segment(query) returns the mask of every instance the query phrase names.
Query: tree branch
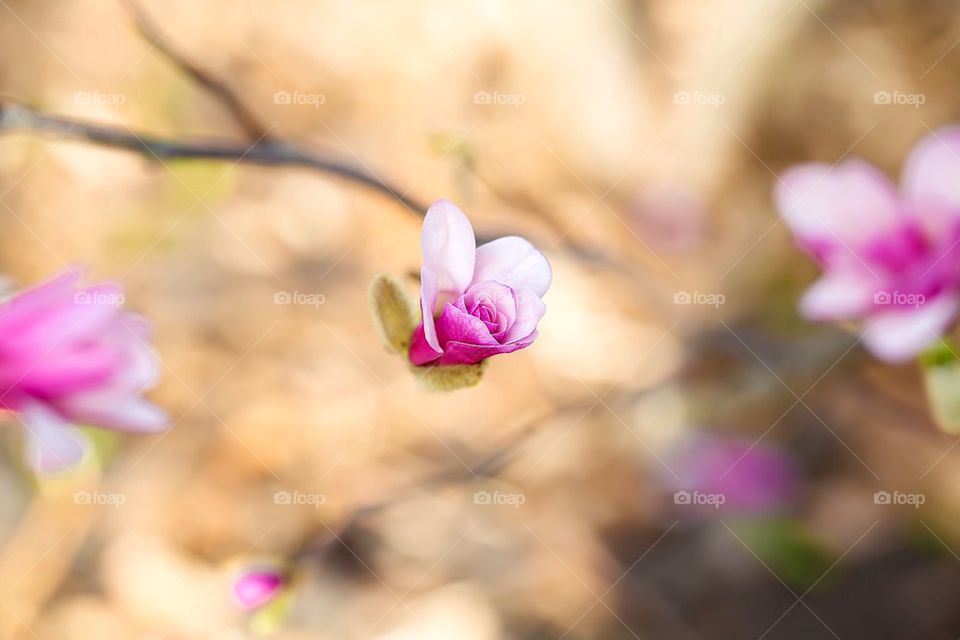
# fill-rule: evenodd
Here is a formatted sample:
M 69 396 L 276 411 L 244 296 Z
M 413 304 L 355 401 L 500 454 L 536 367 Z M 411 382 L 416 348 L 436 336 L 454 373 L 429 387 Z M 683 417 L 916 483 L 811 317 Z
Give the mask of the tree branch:
M 119 0 L 121 4 L 130 14 L 143 38 L 172 64 L 199 85 L 213 95 L 230 114 L 245 133 L 252 140 L 270 140 L 269 130 L 253 113 L 233 90 L 217 78 L 188 60 L 163 42 L 165 36 L 138 3 L 134 0 Z
M 494 477 L 509 465 L 527 442 L 555 417 L 566 413 L 590 411 L 597 405 L 595 399 L 557 407 L 546 414 L 531 420 L 511 434 L 478 462 L 468 467 L 460 464 L 427 475 L 389 493 L 385 496 L 354 508 L 337 524 L 336 529 L 326 527 L 327 533 L 316 538 L 311 537 L 289 560 L 294 565 L 309 558 L 320 561 L 324 560 L 337 545 L 344 544 L 344 538 L 359 525 L 368 519 L 408 499 L 434 489 Z
M 159 137 L 122 128 L 48 114 L 18 102 L 0 100 L 0 133 L 19 130 L 56 134 L 59 138 L 75 140 L 138 153 L 155 160 L 197 159 L 228 160 L 266 166 L 302 167 L 332 174 L 373 189 L 396 200 L 419 216 L 425 215 L 426 205 L 408 196 L 397 187 L 379 178 L 367 170 L 315 151 L 308 150 L 289 142 L 267 138 L 245 143 L 222 139 L 196 140 L 181 140 Z

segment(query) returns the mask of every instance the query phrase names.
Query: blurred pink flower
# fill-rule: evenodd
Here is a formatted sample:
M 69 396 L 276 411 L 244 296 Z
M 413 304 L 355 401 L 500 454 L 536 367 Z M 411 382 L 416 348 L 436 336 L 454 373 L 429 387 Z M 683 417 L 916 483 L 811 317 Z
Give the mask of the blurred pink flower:
M 19 293 L 0 304 L 0 409 L 17 413 L 27 435 L 27 459 L 36 470 L 47 472 L 65 469 L 82 459 L 87 441 L 74 426 L 90 425 L 135 432 L 154 432 L 166 428 L 168 418 L 161 410 L 141 397 L 141 391 L 155 383 L 158 374 L 155 358 L 147 343 L 150 328 L 143 318 L 120 310 L 124 295 L 118 285 L 107 283 L 79 287 L 82 274 L 79 270 L 70 270 L 44 283 Z
M 431 206 L 424 219 L 421 239 L 423 256 L 420 297 L 422 321 L 414 331 L 408 356 L 414 365 L 474 364 L 499 353 L 508 353 L 529 346 L 537 337 L 537 325 L 546 310 L 541 298 L 550 286 L 552 275 L 547 259 L 528 241 L 516 236 L 502 237 L 476 248 L 472 226 L 461 210 L 447 200 L 439 200 Z
M 233 600 L 238 607 L 244 610 L 251 610 L 260 608 L 272 601 L 278 594 L 285 584 L 284 574 L 277 568 L 265 567 L 260 567 L 247 570 L 237 577 L 232 586 Z
M 952 324 L 960 299 L 960 126 L 934 132 L 917 145 L 906 162 L 899 191 L 881 171 L 861 160 L 850 160 L 834 167 L 815 163 L 801 165 L 786 171 L 776 190 L 777 205 L 801 247 L 821 265 L 825 274 L 805 294 L 800 303 L 801 314 L 812 320 L 864 319 L 863 340 L 868 349 L 883 360 L 900 361 L 915 355 L 937 339 Z
M 666 479 L 675 491 L 674 502 L 679 505 L 690 505 L 703 507 L 701 511 L 708 514 L 734 512 L 746 514 L 766 514 L 778 512 L 789 506 L 799 494 L 800 478 L 793 460 L 779 448 L 754 442 L 748 439 L 700 433 L 683 443 L 671 456 L 670 467 L 677 474 Z

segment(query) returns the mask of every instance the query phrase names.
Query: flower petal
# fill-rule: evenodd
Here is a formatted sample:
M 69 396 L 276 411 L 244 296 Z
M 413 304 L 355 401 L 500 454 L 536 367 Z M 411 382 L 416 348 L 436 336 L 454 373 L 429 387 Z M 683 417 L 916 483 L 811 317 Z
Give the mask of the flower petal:
M 476 344 L 468 344 L 457 341 L 452 341 L 446 344 L 444 354 L 438 363 L 442 365 L 463 364 L 474 364 L 493 356 L 504 353 L 510 353 L 524 348 L 533 343 L 537 336 L 537 331 L 521 340 L 507 344 L 494 344 L 490 345 Z
M 26 457 L 28 461 L 35 470 L 46 473 L 65 470 L 80 461 L 85 454 L 87 442 L 81 433 L 55 411 L 38 402 L 32 402 L 23 407 L 20 416 L 28 437 Z
M 516 319 L 504 338 L 501 342 L 512 343 L 524 339 L 534 333 L 539 322 L 545 313 L 546 307 L 536 292 L 528 289 L 520 289 L 515 292 L 517 311 Z
M 899 309 L 878 314 L 864 331 L 863 336 L 864 344 L 877 357 L 890 362 L 901 362 L 916 355 L 936 340 L 947 329 L 957 310 L 959 297 L 951 294 L 940 296 L 915 308 Z
M 420 300 L 422 317 L 421 328 L 427 344 L 439 355 L 442 351 L 437 338 L 434 315 L 434 311 L 439 293 L 437 275 L 425 265 L 421 269 L 421 279 Z
M 437 290 L 457 296 L 463 292 L 470 283 L 473 275 L 476 250 L 475 236 L 470 222 L 461 210 L 447 200 L 438 200 L 428 210 L 423 222 L 421 240 L 424 267 L 429 268 L 437 277 Z
M 775 190 L 775 199 L 781 214 L 804 248 L 818 259 L 829 260 L 838 250 L 855 251 L 867 241 L 900 225 L 904 219 L 894 186 L 884 174 L 868 163 L 858 160 L 850 160 L 834 167 L 825 164 L 811 163 L 796 166 L 783 174 Z
M 494 345 L 498 344 L 485 323 L 480 319 L 469 314 L 464 307 L 464 302 L 462 298 L 453 303 L 446 303 L 442 312 L 436 321 L 436 327 L 439 342 L 446 352 L 446 343 L 453 341 L 481 345 Z
M 869 309 L 873 303 L 876 289 L 869 274 L 845 273 L 828 273 L 810 287 L 802 296 L 799 305 L 801 315 L 810 320 L 820 321 L 825 320 L 839 320 L 859 317 Z
M 66 414 L 85 424 L 135 433 L 156 433 L 164 431 L 170 422 L 166 412 L 150 402 L 137 396 L 111 394 L 109 390 L 97 390 L 71 396 L 58 403 L 58 408 L 62 408 Z
M 424 334 L 424 324 L 420 323 L 414 330 L 410 340 L 410 344 L 408 350 L 408 358 L 413 365 L 418 366 L 432 363 L 438 360 L 441 356 L 442 352 L 435 349 L 429 344 Z
M 913 213 L 919 217 L 932 234 L 944 233 L 956 228 L 960 221 L 960 127 L 950 127 L 933 132 L 916 145 L 905 165 L 903 173 L 903 191 Z
M 465 294 L 463 300 L 465 309 L 470 312 L 479 301 L 484 300 L 496 307 L 498 328 L 490 330 L 499 336 L 507 332 L 514 325 L 517 315 L 517 307 L 516 292 L 510 287 L 495 281 L 483 281 L 471 285 Z
M 527 288 L 542 297 L 548 289 L 552 279 L 552 272 L 546 257 L 527 240 L 516 236 L 507 236 L 492 241 L 480 246 L 476 251 L 476 264 L 473 275 L 473 283 L 489 280 L 499 282 L 517 290 Z

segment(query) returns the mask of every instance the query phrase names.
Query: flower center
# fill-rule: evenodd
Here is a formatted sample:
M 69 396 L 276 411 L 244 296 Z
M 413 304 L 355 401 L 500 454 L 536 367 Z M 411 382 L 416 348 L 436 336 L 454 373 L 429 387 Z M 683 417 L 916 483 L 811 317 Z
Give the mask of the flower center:
M 498 329 L 499 317 L 496 307 L 492 299 L 486 295 L 482 295 L 477 298 L 473 307 L 470 311 L 471 315 L 483 321 L 490 331 L 494 332 Z

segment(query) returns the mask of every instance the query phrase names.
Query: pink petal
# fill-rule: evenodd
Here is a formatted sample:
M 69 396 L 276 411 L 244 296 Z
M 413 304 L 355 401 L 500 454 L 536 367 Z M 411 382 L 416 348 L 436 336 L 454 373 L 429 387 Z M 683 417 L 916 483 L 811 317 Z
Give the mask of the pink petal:
M 470 286 L 464 296 L 464 306 L 469 312 L 479 300 L 486 299 L 494 305 L 497 311 L 500 325 L 497 330 L 498 334 L 506 331 L 515 324 L 517 313 L 517 306 L 516 295 L 513 289 L 501 283 L 492 281 L 482 281 Z
M 545 313 L 546 307 L 536 292 L 528 289 L 515 290 L 517 314 L 514 324 L 508 331 L 502 342 L 511 343 L 525 339 L 534 333 L 539 322 Z
M 781 214 L 805 248 L 819 258 L 829 258 L 830 254 L 839 250 L 854 251 L 873 238 L 901 224 L 904 218 L 894 186 L 884 174 L 868 163 L 858 160 L 850 160 L 834 167 L 825 164 L 811 163 L 796 166 L 783 174 L 775 190 L 775 199 Z
M 14 295 L 7 303 L 12 307 L 31 304 L 49 299 L 51 296 L 57 298 L 67 293 L 71 293 L 83 278 L 86 270 L 79 267 L 70 267 L 40 284 L 36 285 Z
M 68 422 L 55 411 L 39 403 L 34 402 L 26 405 L 20 413 L 21 419 L 28 436 L 27 449 L 27 459 L 35 470 L 46 473 L 61 471 L 73 466 L 83 458 L 86 450 L 86 439 Z
M 490 345 L 480 344 L 471 344 L 455 341 L 450 342 L 445 345 L 445 350 L 439 364 L 443 365 L 454 364 L 474 364 L 498 354 L 509 353 L 522 349 L 533 343 L 537 336 L 537 331 L 521 340 L 507 344 L 494 344 Z
M 463 292 L 470 283 L 473 276 L 476 250 L 475 237 L 471 224 L 461 210 L 447 200 L 438 200 L 428 210 L 423 222 L 421 237 L 423 260 L 423 266 L 431 270 L 437 277 L 437 290 L 457 296 Z
M 469 314 L 464 307 L 464 303 L 462 298 L 454 303 L 446 303 L 442 312 L 435 322 L 439 341 L 446 352 L 446 343 L 453 341 L 479 345 L 498 345 L 497 341 L 493 337 L 489 329 L 483 321 Z
M 78 269 L 68 269 L 62 273 L 42 283 L 19 292 L 3 303 L 2 312 L 0 316 L 0 336 L 7 334 L 16 329 L 21 329 L 25 326 L 31 326 L 38 315 L 47 312 L 51 306 L 62 306 L 64 302 L 71 299 L 75 288 L 83 276 L 83 271 Z
M 0 374 L 5 380 L 13 378 L 12 383 L 28 391 L 34 391 L 39 395 L 50 395 L 54 396 L 73 392 L 108 381 L 122 358 L 119 348 L 113 345 L 98 343 L 76 345 L 64 345 L 60 348 L 52 348 L 35 356 L 29 355 L 8 358 L 0 367 Z
M 276 569 L 258 569 L 249 571 L 238 577 L 233 585 L 233 593 L 234 601 L 240 609 L 251 610 L 259 608 L 270 602 L 277 594 L 284 585 L 283 575 Z
M 916 308 L 899 309 L 878 314 L 864 331 L 863 340 L 867 348 L 877 357 L 890 362 L 900 362 L 915 356 L 939 338 L 952 321 L 958 307 L 958 297 L 954 295 L 942 295 Z
M 832 273 L 824 276 L 810 287 L 803 295 L 799 304 L 801 315 L 808 319 L 817 321 L 826 320 L 838 320 L 856 318 L 868 311 L 874 302 L 874 292 L 879 288 L 872 283 L 870 276 L 850 273 Z
M 415 329 L 411 337 L 410 345 L 408 349 L 408 358 L 413 365 L 418 366 L 428 364 L 436 361 L 441 357 L 442 352 L 435 349 L 429 344 L 424 334 L 424 324 L 420 323 Z
M 476 250 L 476 264 L 473 276 L 474 283 L 489 280 L 502 283 L 514 289 L 529 289 L 542 298 L 551 283 L 552 275 L 550 266 L 545 256 L 526 240 L 516 236 L 507 236 L 482 245 Z
M 420 298 L 422 318 L 421 328 L 427 344 L 431 348 L 439 355 L 442 350 L 438 341 L 436 332 L 434 314 L 439 293 L 437 275 L 425 265 L 421 269 L 421 281 Z
M 903 175 L 903 191 L 912 212 L 922 220 L 932 234 L 944 233 L 956 228 L 960 218 L 960 127 L 952 127 L 933 132 L 916 145 L 905 165 Z
M 91 425 L 136 433 L 157 433 L 165 430 L 169 424 L 169 418 L 163 410 L 148 401 L 135 396 L 123 395 L 111 395 L 110 390 L 98 390 L 71 396 L 58 403 L 58 408 L 79 422 Z

